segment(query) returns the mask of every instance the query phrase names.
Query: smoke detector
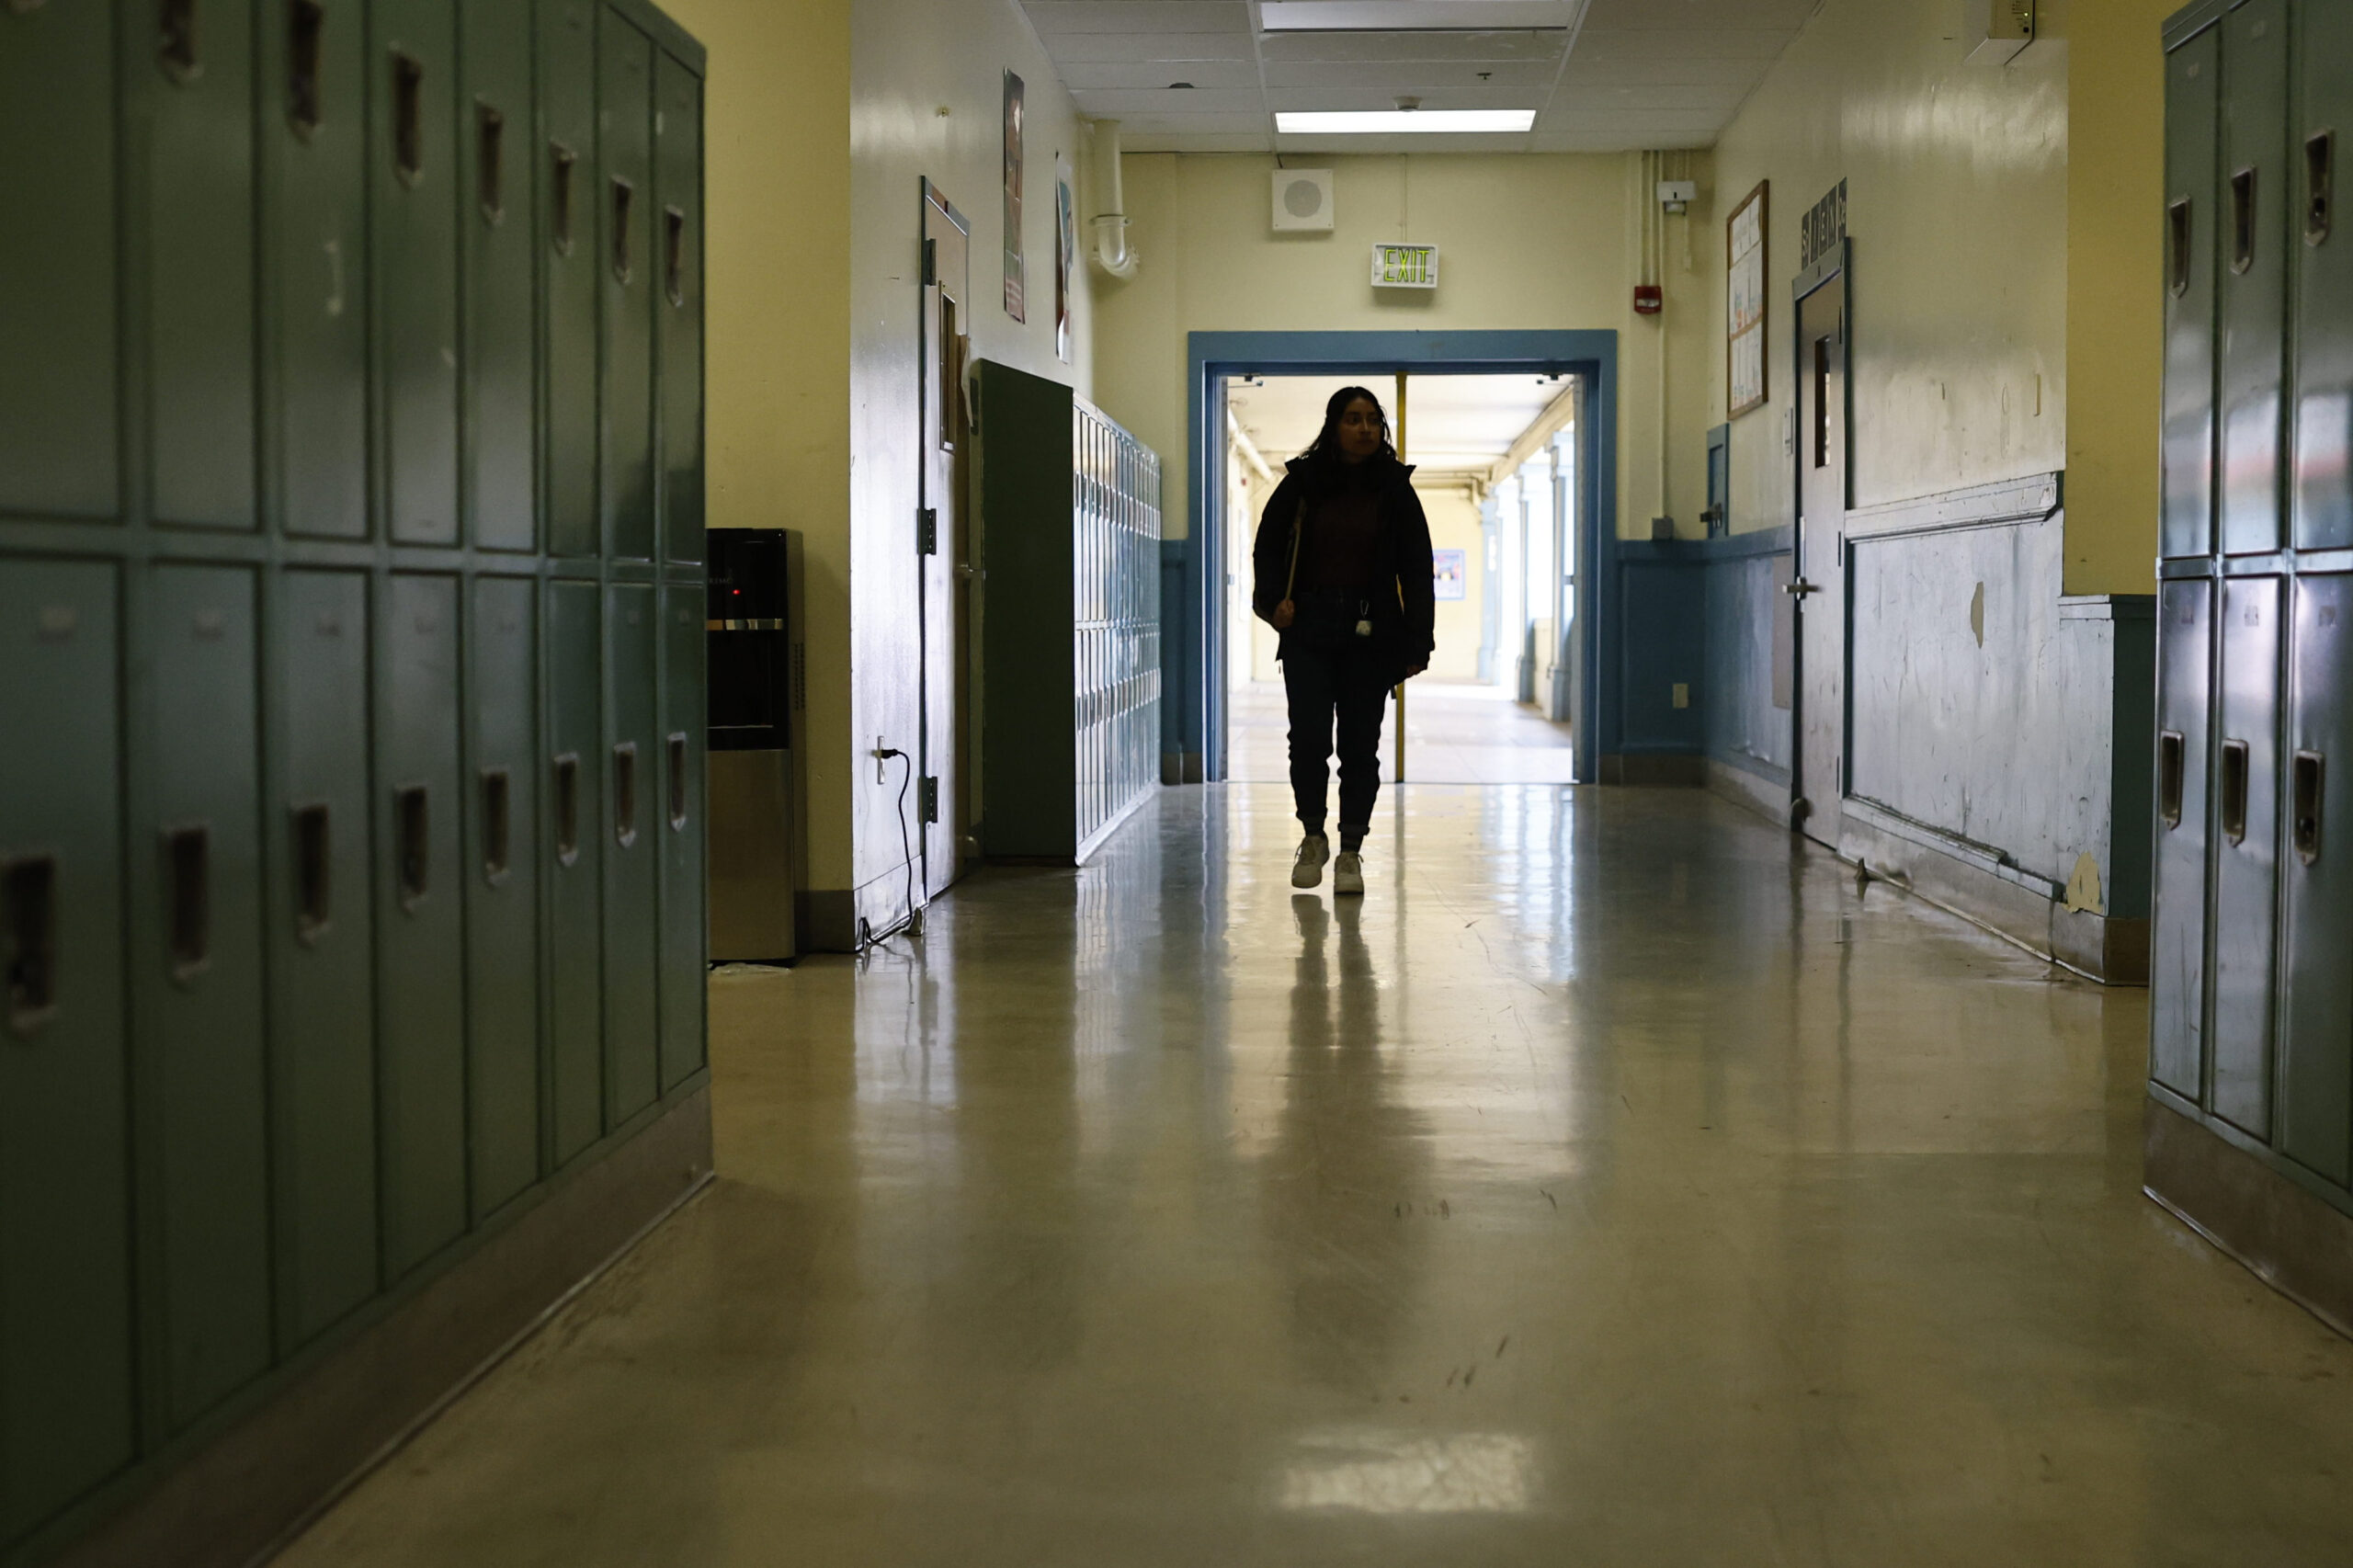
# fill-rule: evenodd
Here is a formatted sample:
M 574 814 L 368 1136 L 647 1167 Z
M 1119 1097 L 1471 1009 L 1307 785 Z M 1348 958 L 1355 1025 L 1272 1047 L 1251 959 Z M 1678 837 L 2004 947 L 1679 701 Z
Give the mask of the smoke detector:
M 1327 169 L 1277 169 L 1272 176 L 1272 228 L 1277 232 L 1329 232 L 1335 229 L 1333 170 Z

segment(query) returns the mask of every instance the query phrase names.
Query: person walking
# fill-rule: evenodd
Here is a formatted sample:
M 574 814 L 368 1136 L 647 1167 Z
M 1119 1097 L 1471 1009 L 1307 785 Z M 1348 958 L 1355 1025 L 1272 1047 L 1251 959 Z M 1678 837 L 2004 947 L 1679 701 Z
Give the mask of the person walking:
M 1300 889 L 1317 887 L 1332 853 L 1325 831 L 1329 767 L 1337 732 L 1340 852 L 1333 865 L 1335 894 L 1363 894 L 1361 851 L 1380 785 L 1379 750 L 1385 698 L 1392 687 L 1427 669 L 1434 646 L 1433 562 L 1427 520 L 1409 480 L 1414 469 L 1399 460 L 1380 401 L 1368 388 L 1350 386 L 1333 394 L 1316 441 L 1293 460 L 1265 509 L 1254 546 L 1254 611 L 1277 630 L 1288 705 L 1290 776 L 1302 835 L 1290 881 Z

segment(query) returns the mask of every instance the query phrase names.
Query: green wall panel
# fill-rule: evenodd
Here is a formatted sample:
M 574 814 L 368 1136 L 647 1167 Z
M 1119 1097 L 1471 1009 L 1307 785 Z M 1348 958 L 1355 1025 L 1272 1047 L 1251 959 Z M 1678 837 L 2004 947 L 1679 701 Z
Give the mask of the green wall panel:
M 119 514 L 116 176 L 112 6 L 77 3 L 22 10 L 0 6 L 0 149 L 7 150 L 8 205 L 20 217 L 0 224 L 0 365 L 42 367 L 41 375 L 0 375 L 0 512 L 106 518 Z
M 665 1091 L 674 1088 L 704 1065 L 707 982 L 705 858 L 707 701 L 704 671 L 707 642 L 705 589 L 699 579 L 669 583 L 661 589 L 664 638 L 663 702 L 661 939 L 661 1085 Z
M 278 579 L 270 615 L 273 652 L 267 748 L 273 777 L 267 810 L 275 1205 L 281 1346 L 303 1345 L 374 1294 L 379 1279 L 374 1004 L 369 770 L 369 581 L 362 572 L 291 571 Z
M 598 43 L 598 210 L 601 369 L 599 501 L 606 550 L 616 559 L 646 560 L 654 553 L 654 308 L 661 272 L 652 165 L 653 47 L 645 36 L 608 8 L 602 14 Z
M 600 275 L 596 86 L 596 7 L 586 0 L 540 0 L 539 104 L 547 141 L 539 152 L 546 185 L 539 202 L 544 262 L 545 363 L 542 370 L 548 550 L 557 556 L 575 558 L 597 555 L 597 280 Z
M 699 77 L 665 53 L 656 61 L 662 301 L 660 306 L 664 553 L 673 562 L 699 564 L 705 558 L 703 324 L 704 311 L 702 151 L 702 96 Z
M 526 552 L 535 545 L 534 441 L 535 260 L 532 234 L 534 177 L 539 165 L 532 104 L 532 20 L 529 6 L 509 0 L 504 5 L 468 5 L 462 13 L 464 79 L 460 122 L 471 143 L 465 158 L 471 199 L 459 217 L 466 240 L 467 498 L 474 541 L 483 549 Z
M 384 1266 L 388 1278 L 400 1276 L 461 1234 L 468 1219 L 466 1172 L 466 1037 L 460 833 L 458 579 L 448 575 L 395 574 L 380 589 L 376 759 L 379 1080 Z
M 484 577 L 473 584 L 468 660 L 472 701 L 466 891 L 473 1210 L 477 1218 L 497 1210 L 537 1180 L 540 1167 L 539 823 L 537 694 L 537 582 L 528 577 Z
M 2165 168 L 2166 278 L 2161 553 L 2168 557 L 2203 556 L 2212 549 L 2215 334 L 2215 236 L 2222 187 L 2218 177 L 2218 124 L 2221 28 L 2211 26 L 2167 54 Z
M 150 1265 L 141 1284 L 159 1360 L 153 1412 L 165 1428 L 176 1431 L 266 1369 L 272 1340 L 265 1075 L 255 574 L 235 566 L 168 565 L 153 568 L 136 625 L 145 645 L 144 767 L 136 831 L 146 838 L 131 856 L 137 1093 L 145 1174 L 141 1198 Z
M 115 567 L 0 562 L 0 735 L 42 737 L 42 766 L 0 767 L 0 971 L 9 981 L 0 1003 L 0 1549 L 131 1458 L 133 1437 L 127 1118 Z
M 2287 164 L 2288 31 L 2286 0 L 2249 0 L 2222 20 L 2222 182 L 2217 192 L 2221 271 L 2221 540 L 2224 553 L 2264 552 L 2283 544 L 2279 502 L 2283 352 L 2285 339 L 2289 238 Z
M 374 330 L 381 426 L 384 506 L 392 540 L 401 543 L 451 544 L 459 540 L 459 354 L 457 214 L 472 184 L 456 145 L 457 87 L 455 9 L 451 0 L 373 0 L 372 173 Z
M 657 908 L 658 847 L 663 823 L 662 751 L 657 726 L 655 648 L 657 641 L 655 594 L 650 585 L 615 585 L 607 590 L 606 635 L 608 819 L 604 916 L 607 1115 L 615 1125 L 654 1102 L 657 1087 Z
M 602 968 L 602 882 L 606 767 L 601 704 L 602 630 L 601 586 L 595 581 L 555 581 L 546 589 L 547 776 L 549 799 L 543 850 L 548 867 L 547 1006 L 554 1160 L 565 1163 L 595 1142 L 604 1129 Z

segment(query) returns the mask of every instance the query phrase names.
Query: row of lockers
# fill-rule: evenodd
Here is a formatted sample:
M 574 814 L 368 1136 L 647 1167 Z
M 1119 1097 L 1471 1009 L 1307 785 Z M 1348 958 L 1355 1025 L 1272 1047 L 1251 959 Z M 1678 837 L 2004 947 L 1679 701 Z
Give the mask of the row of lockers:
M 0 1546 L 303 1347 L 703 1067 L 703 585 L 699 583 L 0 558 L 0 733 L 23 744 L 0 777 L 0 945 L 8 992 L 0 1044 Z
M 135 518 L 166 527 L 692 563 L 702 552 L 702 199 L 699 53 L 655 13 L 579 0 L 55 0 L 0 7 L 0 137 L 13 220 L 0 226 L 0 347 L 25 373 L 0 379 L 0 515 L 61 520 Z

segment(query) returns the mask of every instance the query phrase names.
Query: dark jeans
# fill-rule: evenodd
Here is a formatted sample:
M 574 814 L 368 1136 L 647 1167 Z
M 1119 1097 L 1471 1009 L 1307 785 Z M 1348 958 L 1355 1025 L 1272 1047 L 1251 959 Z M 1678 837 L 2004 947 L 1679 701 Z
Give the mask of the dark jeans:
M 1332 647 L 1293 647 L 1282 660 L 1289 713 L 1290 774 L 1299 820 L 1309 832 L 1321 832 L 1325 818 L 1329 764 L 1334 749 L 1336 717 L 1339 762 L 1339 821 L 1343 849 L 1354 850 L 1366 833 L 1380 786 L 1379 745 L 1389 687 L 1383 677 L 1388 662 L 1370 643 Z

